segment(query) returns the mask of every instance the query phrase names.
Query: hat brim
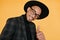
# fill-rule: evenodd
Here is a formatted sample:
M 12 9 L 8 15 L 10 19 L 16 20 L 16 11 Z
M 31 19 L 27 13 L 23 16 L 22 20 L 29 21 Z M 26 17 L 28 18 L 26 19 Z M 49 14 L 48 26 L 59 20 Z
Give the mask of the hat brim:
M 40 7 L 42 11 L 40 16 L 38 16 L 40 17 L 36 19 L 42 19 L 48 16 L 49 12 L 49 11 L 48 7 L 44 4 L 38 1 L 28 1 L 24 6 L 24 11 L 27 12 L 27 8 L 30 7 L 35 6 L 39 6 Z

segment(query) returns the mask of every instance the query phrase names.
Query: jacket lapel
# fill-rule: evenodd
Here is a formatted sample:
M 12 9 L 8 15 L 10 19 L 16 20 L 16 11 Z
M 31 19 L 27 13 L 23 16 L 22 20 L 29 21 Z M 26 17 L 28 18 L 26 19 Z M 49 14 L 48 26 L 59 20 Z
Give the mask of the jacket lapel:
M 36 29 L 34 24 L 32 23 L 29 24 L 31 33 L 32 39 L 32 40 L 36 40 Z
M 26 29 L 25 30 L 25 25 L 23 16 L 21 17 L 22 21 L 22 29 L 24 37 L 24 40 L 27 40 Z

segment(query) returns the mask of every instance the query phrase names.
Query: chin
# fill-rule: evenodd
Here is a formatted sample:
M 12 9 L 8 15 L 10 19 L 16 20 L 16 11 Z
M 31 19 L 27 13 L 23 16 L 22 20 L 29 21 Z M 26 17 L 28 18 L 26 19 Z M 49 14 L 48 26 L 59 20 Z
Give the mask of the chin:
M 29 20 L 27 21 L 32 22 L 34 20 Z
M 29 22 L 32 22 L 32 20 L 29 20 Z
M 34 20 L 29 20 L 29 22 L 31 22 L 35 20 L 33 19 Z
M 28 19 L 29 22 L 31 22 L 35 19 Z

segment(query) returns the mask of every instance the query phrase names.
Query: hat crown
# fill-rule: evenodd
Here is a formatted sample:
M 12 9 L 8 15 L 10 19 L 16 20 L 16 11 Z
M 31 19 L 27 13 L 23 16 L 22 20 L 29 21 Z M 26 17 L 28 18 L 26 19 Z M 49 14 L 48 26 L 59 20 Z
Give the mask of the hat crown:
M 30 7 L 35 6 L 39 6 L 40 7 L 42 11 L 40 17 L 37 19 L 42 19 L 48 16 L 49 12 L 49 10 L 47 6 L 43 3 L 38 1 L 28 1 L 24 6 L 24 11 L 27 12 L 27 8 Z

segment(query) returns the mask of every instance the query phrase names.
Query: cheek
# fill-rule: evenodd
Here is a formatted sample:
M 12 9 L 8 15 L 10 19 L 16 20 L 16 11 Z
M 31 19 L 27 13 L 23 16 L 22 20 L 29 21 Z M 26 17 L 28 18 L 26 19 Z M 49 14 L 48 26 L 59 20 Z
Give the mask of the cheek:
M 28 17 L 32 16 L 31 15 L 30 11 L 28 14 Z
M 27 16 L 28 14 L 27 18 L 30 19 L 30 15 L 32 14 L 28 13 Z
M 42 11 L 40 9 L 39 13 L 40 15 Z

